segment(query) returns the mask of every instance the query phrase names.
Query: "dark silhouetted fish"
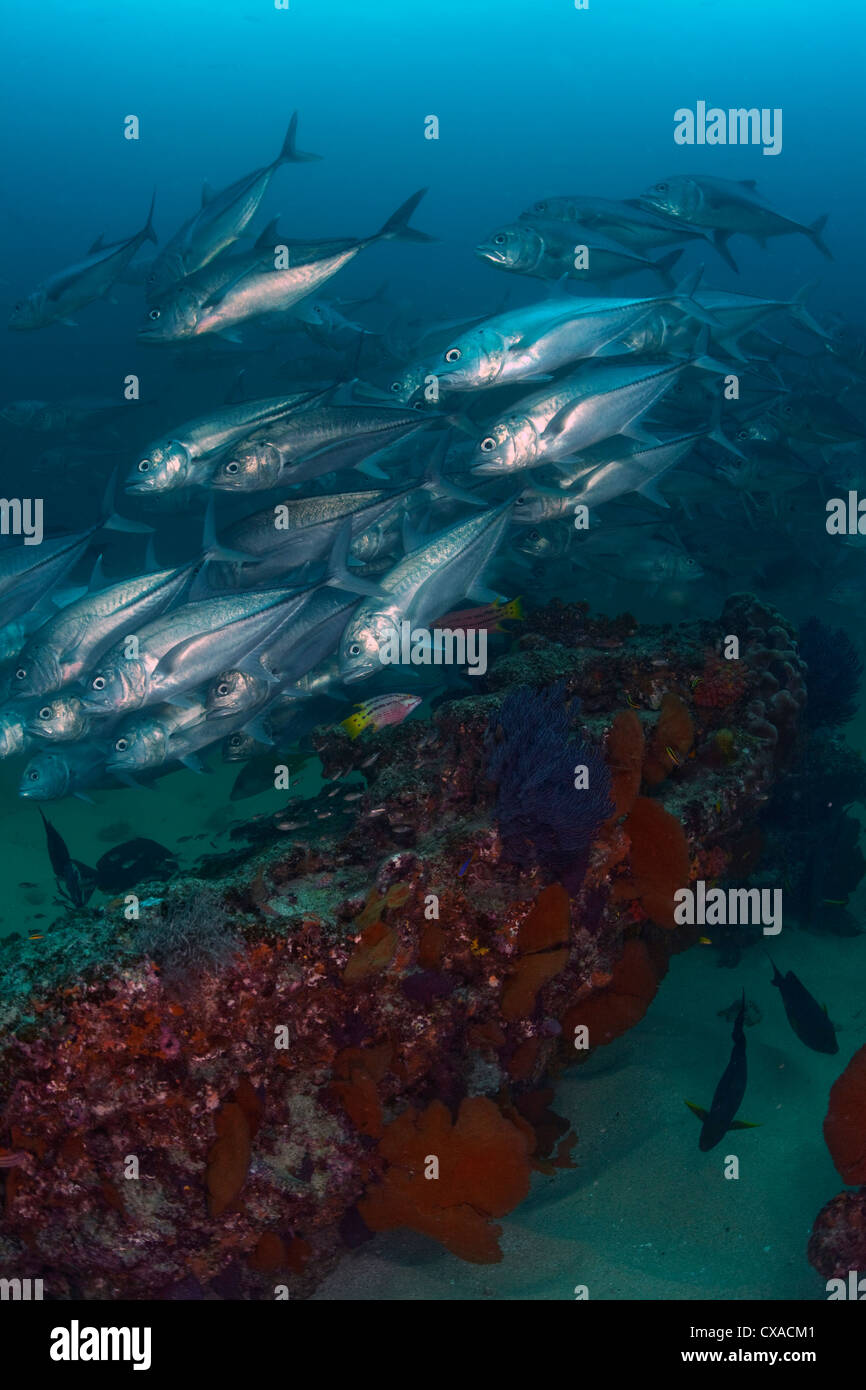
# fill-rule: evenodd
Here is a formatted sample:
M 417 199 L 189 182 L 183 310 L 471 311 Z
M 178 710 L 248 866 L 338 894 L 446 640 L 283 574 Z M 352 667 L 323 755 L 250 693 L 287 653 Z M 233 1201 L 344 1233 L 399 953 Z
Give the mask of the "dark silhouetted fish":
M 274 749 L 254 756 L 244 764 L 233 784 L 229 799 L 235 801 L 275 790 L 276 767 L 280 765 L 288 767 L 290 775 L 300 773 L 310 759 L 304 755 L 284 755 Z
M 40 814 L 44 825 L 50 862 L 60 891 L 75 907 L 81 908 L 85 907 L 96 885 L 96 877 L 93 869 L 72 859 L 65 842 L 59 833 L 47 819 L 40 809 Z
M 96 883 L 102 891 L 119 893 L 147 879 L 164 879 L 171 876 L 178 868 L 177 860 L 169 850 L 154 840 L 144 837 L 136 837 L 108 851 L 98 861 L 96 867 Z
M 709 1111 L 687 1101 L 688 1108 L 703 1122 L 698 1148 L 706 1152 L 715 1147 L 729 1130 L 756 1127 L 748 1122 L 737 1121 L 735 1117 L 744 1096 L 747 1080 L 746 1045 L 744 1026 L 746 1001 L 744 991 L 732 1032 L 733 1046 L 728 1064 L 716 1088 Z
M 792 971 L 783 976 L 768 954 L 774 973 L 771 983 L 779 989 L 788 1020 L 794 1032 L 803 1043 L 813 1050 L 828 1054 L 835 1054 L 839 1050 L 834 1026 L 827 1014 L 826 1008 L 821 1006 Z

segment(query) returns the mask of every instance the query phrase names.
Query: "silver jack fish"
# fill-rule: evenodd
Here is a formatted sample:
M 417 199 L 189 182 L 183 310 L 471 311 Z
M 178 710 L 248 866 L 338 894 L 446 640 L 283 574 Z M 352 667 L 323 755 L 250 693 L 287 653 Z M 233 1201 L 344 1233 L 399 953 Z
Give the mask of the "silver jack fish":
M 355 467 L 397 440 L 407 437 L 430 422 L 416 411 L 361 405 L 327 405 L 305 410 L 289 419 L 280 430 L 246 440 L 241 447 L 215 465 L 209 485 L 222 490 L 241 491 L 262 490 L 309 480 L 327 472 Z
M 559 297 L 497 315 L 455 341 L 445 350 L 435 371 L 442 388 L 466 391 L 514 382 L 550 379 L 551 373 L 582 358 L 592 357 L 618 340 L 660 307 L 671 304 L 707 322 L 712 318 L 691 298 L 700 280 L 700 269 L 681 283 L 673 295 L 653 298 L 624 299 Z
M 769 237 L 798 233 L 808 237 L 827 259 L 834 259 L 821 237 L 827 218 L 826 214 L 810 225 L 801 224 L 776 212 L 759 196 L 755 180 L 731 181 L 704 176 L 678 175 L 656 183 L 640 197 L 641 206 L 681 221 L 688 226 L 713 229 L 713 239 L 718 250 L 736 269 L 727 247 L 727 238 L 737 233 L 748 235 L 763 245 Z
M 432 238 L 410 227 L 409 219 L 426 190 L 421 190 L 403 204 L 374 235 L 358 240 L 346 240 L 320 244 L 311 249 L 309 244 L 288 245 L 288 268 L 254 269 L 240 275 L 236 281 L 225 286 L 206 303 L 189 305 L 186 319 L 176 321 L 171 331 L 175 340 L 211 333 L 234 334 L 238 325 L 262 315 L 280 313 L 316 291 L 363 250 L 379 241 L 394 239 L 429 242 Z M 144 340 L 149 336 L 146 324 L 138 336 Z M 166 338 L 165 330 L 160 329 L 159 337 Z
M 175 431 L 149 445 L 129 473 L 124 491 L 131 494 L 149 494 L 205 482 L 210 475 L 215 455 L 257 430 L 281 422 L 311 397 L 309 392 L 228 405 L 209 415 L 184 423 Z
M 19 655 L 11 685 L 11 693 L 16 696 L 36 696 L 50 693 L 81 677 L 90 667 L 117 639 L 120 633 L 134 631 L 138 625 L 156 617 L 180 594 L 192 574 L 190 566 L 119 581 L 71 603 L 35 633 Z
M 206 599 L 185 604 L 164 617 L 144 626 L 136 634 L 138 656 L 127 657 L 125 641 L 118 644 L 106 654 L 99 669 L 88 678 L 84 707 L 94 713 L 122 713 L 161 701 L 169 703 L 243 658 L 297 611 L 307 594 L 289 590 L 274 590 L 265 592 Z
M 8 325 L 10 329 L 19 330 L 37 329 L 58 321 L 77 327 L 71 315 L 92 301 L 106 296 L 146 239 L 156 243 L 152 220 L 154 202 L 152 198 L 146 226 L 128 240 L 104 246 L 101 235 L 91 248 L 85 260 L 58 273 L 39 286 L 31 295 L 14 306 Z
M 478 257 L 503 270 L 547 280 L 601 281 L 615 279 L 642 271 L 656 272 L 672 287 L 671 271 L 683 252 L 674 251 L 655 262 L 606 238 L 596 230 L 576 227 L 572 224 L 521 221 L 498 228 L 474 249 Z M 586 266 L 576 253 L 579 247 L 587 247 Z
M 339 647 L 340 672 L 345 681 L 356 681 L 382 669 L 380 654 L 383 644 L 390 641 L 404 619 L 422 628 L 440 615 L 449 612 L 463 596 L 485 602 L 490 599 L 490 592 L 479 584 L 482 574 L 501 541 L 509 521 L 512 504 L 510 500 L 460 522 L 408 554 L 381 579 L 382 599 L 364 599 L 347 625 Z
M 320 156 L 297 151 L 295 144 L 298 116 L 293 113 L 280 153 L 272 163 L 253 171 L 216 194 L 205 184 L 203 188 L 201 208 L 180 228 L 150 265 L 145 281 L 146 295 L 149 303 L 155 301 L 170 287 L 207 264 L 222 251 L 234 243 L 254 216 L 277 169 L 283 164 L 318 160 Z
M 644 441 L 657 442 L 638 429 L 636 423 L 671 387 L 686 365 L 679 362 L 640 366 L 596 364 L 585 366 L 573 375 L 518 402 L 506 415 L 500 417 L 480 440 L 474 455 L 472 472 L 480 476 L 507 474 L 565 460 L 611 436 L 631 430 Z

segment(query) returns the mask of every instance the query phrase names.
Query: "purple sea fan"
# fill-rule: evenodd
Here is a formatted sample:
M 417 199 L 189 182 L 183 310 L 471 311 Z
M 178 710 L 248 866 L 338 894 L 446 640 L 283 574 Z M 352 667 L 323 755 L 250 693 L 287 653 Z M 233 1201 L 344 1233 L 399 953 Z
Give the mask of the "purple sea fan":
M 572 893 L 579 889 L 585 874 L 591 846 L 602 824 L 613 811 L 610 776 L 599 749 L 581 741 L 572 741 L 571 717 L 576 705 L 566 706 L 563 700 L 564 682 L 540 692 L 524 686 L 509 693 L 488 729 L 489 754 L 487 772 L 498 788 L 495 815 L 506 859 L 527 868 L 537 864 L 545 868 Z

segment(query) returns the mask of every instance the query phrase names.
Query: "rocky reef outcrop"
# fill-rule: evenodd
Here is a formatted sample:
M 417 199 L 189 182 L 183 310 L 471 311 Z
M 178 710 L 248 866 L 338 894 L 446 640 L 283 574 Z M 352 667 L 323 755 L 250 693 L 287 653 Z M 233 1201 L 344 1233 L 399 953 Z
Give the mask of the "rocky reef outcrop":
M 673 894 L 693 881 L 746 883 L 761 866 L 760 814 L 778 780 L 797 760 L 806 686 L 793 627 L 748 594 L 730 599 L 718 621 L 642 629 L 630 618 L 592 618 L 585 606 L 554 604 L 532 615 L 470 696 L 441 702 L 433 717 L 351 739 L 339 726 L 314 735 L 326 782 L 322 793 L 235 827 L 232 854 L 203 858 L 193 873 L 146 885 L 96 911 L 69 912 L 37 943 L 9 939 L 2 947 L 0 1003 L 0 1272 L 43 1277 L 50 1297 L 207 1299 L 305 1297 L 344 1251 L 386 1229 L 410 1226 L 468 1261 L 501 1259 L 496 1221 L 523 1201 L 532 1175 L 579 1162 L 579 1133 L 555 1111 L 556 1076 L 637 1023 L 651 1004 L 672 954 L 695 944 L 700 928 L 676 925 Z

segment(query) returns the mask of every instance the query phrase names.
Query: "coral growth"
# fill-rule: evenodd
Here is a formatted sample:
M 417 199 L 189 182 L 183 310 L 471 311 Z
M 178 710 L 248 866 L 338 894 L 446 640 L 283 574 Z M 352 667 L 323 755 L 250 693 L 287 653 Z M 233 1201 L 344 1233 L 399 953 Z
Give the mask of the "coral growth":
M 337 725 L 313 735 L 327 784 L 299 811 L 298 801 L 234 826 L 230 854 L 206 856 L 170 887 L 148 884 L 140 925 L 126 920 L 122 898 L 98 913 L 72 913 L 37 943 L 8 939 L 0 948 L 0 1182 L 0 1272 L 45 1277 L 52 1298 L 272 1299 L 277 1279 L 294 1298 L 307 1296 L 343 1253 L 380 1230 L 410 1227 L 471 1261 L 500 1258 L 496 1222 L 525 1197 L 532 1170 L 550 1173 L 570 1164 L 575 1135 L 553 1109 L 552 1077 L 587 1054 L 577 1030 L 587 1027 L 589 1049 L 606 1044 L 644 1017 L 674 952 L 694 938 L 673 929 L 672 898 L 695 874 L 753 872 L 764 842 L 754 823 L 780 777 L 792 777 L 805 690 L 791 627 L 751 596 L 738 596 L 716 621 L 639 630 L 632 619 L 590 618 L 584 605 L 553 605 L 532 617 L 468 698 L 442 701 L 433 718 L 351 738 Z M 707 654 L 731 631 L 741 633 L 740 697 L 723 708 L 698 699 Z M 647 735 L 657 761 L 662 731 L 676 757 L 660 781 L 644 776 Z M 589 789 L 574 786 L 581 765 L 589 769 Z M 352 774 L 352 801 L 334 799 Z M 841 787 L 842 755 L 831 763 Z M 573 729 L 578 697 L 583 729 Z
M 581 886 L 593 839 L 611 810 L 610 776 L 600 753 L 586 744 L 571 742 L 570 713 L 563 703 L 564 686 L 560 683 L 540 694 L 525 686 L 507 695 L 490 729 L 492 745 L 488 768 L 490 778 L 499 785 L 495 814 L 507 857 L 518 864 L 540 864 L 571 889 Z M 577 768 L 586 769 L 586 786 L 576 786 Z
M 680 697 L 671 691 L 663 696 L 657 722 L 647 749 L 643 770 L 643 778 L 648 786 L 656 786 L 666 779 L 675 767 L 679 766 L 691 751 L 694 740 L 694 726 L 690 712 Z
M 529 1146 L 525 1133 L 506 1119 L 491 1100 L 479 1097 L 462 1101 L 455 1122 L 442 1102 L 435 1100 L 422 1112 L 410 1108 L 388 1126 L 377 1148 L 377 1158 L 385 1164 L 381 1182 L 370 1187 L 358 1209 L 371 1230 L 380 1231 L 405 1225 L 435 1238 L 460 1258 L 477 1263 L 494 1263 L 503 1257 L 497 1240 L 501 1229 L 489 1224 L 490 1218 L 506 1214 L 521 1202 L 529 1191 Z
M 849 1185 L 866 1184 L 866 1045 L 855 1054 L 842 1074 L 831 1088 L 829 1106 L 824 1123 L 824 1135 L 833 1160 L 844 1182 Z
M 866 1045 L 855 1054 L 831 1089 L 828 1109 L 824 1124 L 824 1135 L 834 1163 L 846 1184 L 861 1184 L 859 1191 L 842 1192 L 828 1202 L 816 1218 L 808 1246 L 808 1261 L 826 1278 L 845 1278 L 850 1271 L 866 1272 Z

